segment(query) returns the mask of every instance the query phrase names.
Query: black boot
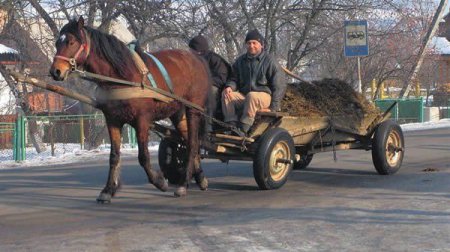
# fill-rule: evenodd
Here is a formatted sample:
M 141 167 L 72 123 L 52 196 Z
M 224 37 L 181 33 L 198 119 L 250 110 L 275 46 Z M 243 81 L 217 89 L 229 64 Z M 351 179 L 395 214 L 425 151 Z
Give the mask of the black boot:
M 237 128 L 239 125 L 238 121 L 230 121 L 226 123 L 228 123 L 228 124 L 232 125 Z
M 247 135 L 252 125 L 250 124 L 248 124 L 240 122 L 240 127 L 239 127 L 241 130 L 242 131 Z
M 240 125 L 238 121 L 230 121 L 225 123 L 229 124 L 235 128 L 233 129 L 227 127 L 225 131 L 222 133 L 229 135 L 234 134 L 239 136 L 244 134 L 239 133 L 241 132 L 240 131 L 239 125 Z

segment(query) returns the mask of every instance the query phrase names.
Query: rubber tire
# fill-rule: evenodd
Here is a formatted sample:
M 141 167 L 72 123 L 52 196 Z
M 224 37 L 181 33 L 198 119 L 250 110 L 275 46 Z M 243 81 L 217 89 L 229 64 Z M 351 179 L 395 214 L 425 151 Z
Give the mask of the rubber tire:
M 185 167 L 187 160 L 187 150 L 185 146 L 179 143 L 169 139 L 165 138 L 161 140 L 158 151 L 158 160 L 160 168 L 164 175 L 168 180 L 170 184 L 179 184 L 182 179 L 183 167 Z
M 298 161 L 294 161 L 293 171 L 294 170 L 301 170 L 307 168 L 311 161 L 312 161 L 314 154 L 299 154 L 301 155 L 301 159 Z
M 280 179 L 276 180 L 273 179 L 270 173 L 270 163 L 269 165 L 271 154 L 277 143 L 284 142 L 289 151 L 288 158 L 293 161 L 295 154 L 295 149 L 293 140 L 289 133 L 285 129 L 279 128 L 273 128 L 264 133 L 259 139 L 257 143 L 257 149 L 253 161 L 253 171 L 254 177 L 260 189 L 264 190 L 277 189 L 282 187 L 286 182 L 288 177 L 292 170 L 293 164 L 294 163 L 288 164 L 287 170 Z
M 396 123 L 390 120 L 388 120 L 378 125 L 375 131 L 374 136 L 372 140 L 372 160 L 376 170 L 380 175 L 390 175 L 396 173 L 400 169 L 404 155 L 405 149 L 404 138 L 402 130 L 400 126 Z M 397 157 L 397 161 L 395 165 L 389 164 L 388 159 L 389 158 L 386 153 L 387 144 L 389 137 L 391 133 L 397 135 L 399 142 L 399 146 L 404 150 L 397 152 L 400 156 Z

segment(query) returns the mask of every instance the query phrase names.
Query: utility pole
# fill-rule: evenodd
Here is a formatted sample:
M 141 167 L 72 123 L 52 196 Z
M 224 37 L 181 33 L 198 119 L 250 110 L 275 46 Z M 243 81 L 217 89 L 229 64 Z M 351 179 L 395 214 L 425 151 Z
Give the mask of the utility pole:
M 425 36 L 419 52 L 417 60 L 414 66 L 411 70 L 408 78 L 404 84 L 401 91 L 400 90 L 399 98 L 403 98 L 408 95 L 412 84 L 416 78 L 419 71 L 423 62 L 425 54 L 425 51 L 428 46 L 429 42 L 434 35 L 439 25 L 439 21 L 440 21 L 443 14 L 448 3 L 448 0 L 441 0 L 439 5 L 433 18 L 430 28 L 427 32 L 426 36 Z

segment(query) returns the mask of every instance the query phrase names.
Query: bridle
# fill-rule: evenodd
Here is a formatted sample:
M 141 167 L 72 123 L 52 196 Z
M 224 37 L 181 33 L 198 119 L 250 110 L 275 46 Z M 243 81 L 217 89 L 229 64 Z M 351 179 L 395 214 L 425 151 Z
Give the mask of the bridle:
M 88 58 L 90 51 L 90 39 L 85 30 L 84 28 L 82 31 L 82 39 L 83 41 L 83 36 L 85 42 L 81 44 L 79 48 L 73 57 L 71 57 L 71 58 L 59 55 L 56 55 L 55 54 L 54 59 L 60 59 L 69 62 L 72 71 L 75 71 L 77 68 L 77 62 L 80 58 L 81 53 L 84 51 L 85 51 L 85 55 L 84 59 L 86 60 Z

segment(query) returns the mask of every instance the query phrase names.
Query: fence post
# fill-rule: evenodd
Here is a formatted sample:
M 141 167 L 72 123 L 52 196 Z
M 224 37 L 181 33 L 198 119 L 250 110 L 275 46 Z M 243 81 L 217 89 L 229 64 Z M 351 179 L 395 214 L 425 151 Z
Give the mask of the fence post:
M 447 118 L 450 118 L 450 99 L 448 99 L 447 108 Z
M 22 161 L 26 159 L 25 144 L 25 121 L 23 116 L 18 116 L 16 120 L 15 128 L 14 133 L 14 149 L 13 153 L 15 162 L 16 161 Z
M 22 160 L 25 160 L 26 158 L 26 141 L 25 118 L 24 116 L 21 116 L 21 122 L 22 120 L 21 126 L 22 126 L 21 130 L 22 134 L 22 142 L 21 146 L 22 150 Z
M 400 100 L 398 100 L 397 104 L 395 106 L 396 113 L 395 114 L 395 121 L 398 122 L 399 114 L 399 104 Z
M 82 115 L 79 120 L 80 122 L 80 148 L 81 150 L 84 149 L 84 144 L 85 146 L 84 141 L 85 138 L 84 133 L 84 120 Z
M 128 137 L 131 149 L 132 148 L 136 148 L 136 133 L 133 127 L 129 126 L 128 127 Z
M 420 97 L 419 100 L 420 100 L 419 113 L 419 119 L 422 124 L 424 121 L 424 110 L 423 97 Z
M 14 125 L 13 138 L 13 157 L 15 161 L 17 161 L 18 151 L 17 153 L 18 145 L 17 147 L 18 141 L 17 142 L 18 132 L 18 119 L 17 117 Z

